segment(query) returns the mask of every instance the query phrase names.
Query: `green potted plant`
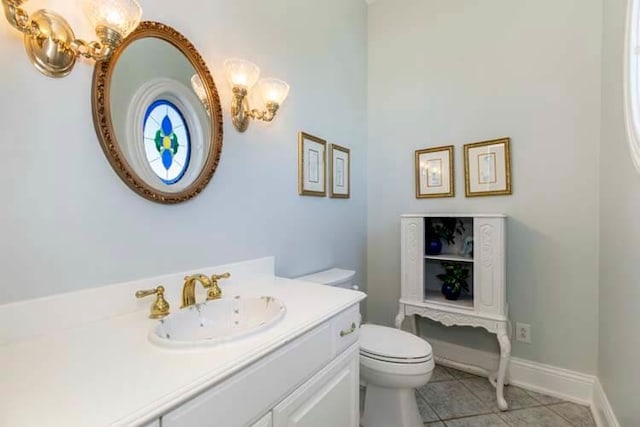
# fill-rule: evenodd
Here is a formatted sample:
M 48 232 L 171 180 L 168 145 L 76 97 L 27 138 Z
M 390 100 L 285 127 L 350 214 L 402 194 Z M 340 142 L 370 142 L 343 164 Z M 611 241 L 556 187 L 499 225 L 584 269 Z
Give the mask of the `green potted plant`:
M 441 290 L 446 299 L 451 300 L 457 300 L 460 296 L 462 289 L 469 294 L 469 287 L 467 279 L 469 278 L 469 269 L 460 263 L 443 262 L 440 264 L 444 267 L 445 273 L 436 275 L 438 279 L 440 279 L 443 283 Z
M 455 234 L 462 235 L 466 230 L 462 221 L 456 218 L 446 217 L 438 219 L 440 223 L 436 223 L 432 220 L 427 221 L 427 228 L 426 232 L 427 240 L 427 244 L 426 251 L 428 255 L 437 255 L 441 253 L 443 241 L 452 246 L 455 242 Z

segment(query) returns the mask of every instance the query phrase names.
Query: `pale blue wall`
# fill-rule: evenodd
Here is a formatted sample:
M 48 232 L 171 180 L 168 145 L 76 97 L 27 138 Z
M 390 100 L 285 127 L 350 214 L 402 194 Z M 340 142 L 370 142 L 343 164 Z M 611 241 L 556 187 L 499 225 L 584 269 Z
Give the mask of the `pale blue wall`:
M 623 55 L 627 0 L 606 0 L 604 6 L 603 73 L 602 102 L 602 133 L 600 151 L 600 199 L 601 203 L 600 230 L 600 273 L 599 378 L 621 426 L 640 426 L 640 334 L 637 329 L 640 322 L 640 283 L 638 274 L 640 270 L 640 220 L 640 174 L 634 168 L 627 143 L 624 120 L 623 99 Z
M 130 191 L 111 169 L 97 141 L 93 127 L 90 98 L 92 66 L 80 62 L 70 77 L 57 80 L 43 77 L 27 61 L 19 34 L 0 19 L 0 52 L 5 60 L 0 65 L 0 121 L 2 129 L 0 180 L 6 189 L 0 214 L 0 269 L 3 284 L 0 288 L 0 304 L 8 302 L 143 277 L 271 255 L 277 256 L 277 273 L 284 276 L 302 274 L 336 265 L 363 271 L 365 251 L 366 67 L 366 4 L 361 0 L 302 1 L 298 0 L 228 0 L 196 1 L 143 0 L 144 19 L 164 22 L 184 33 L 199 49 L 214 73 L 225 109 L 224 144 L 221 162 L 211 183 L 199 197 L 182 205 L 165 206 L 148 202 Z M 291 85 L 291 95 L 271 125 L 253 124 L 245 134 L 236 133 L 229 120 L 230 91 L 223 77 L 222 62 L 233 55 L 259 63 L 265 76 L 281 77 Z M 352 198 L 348 200 L 302 197 L 297 195 L 297 134 L 301 129 L 353 150 Z
M 371 320 L 390 324 L 396 312 L 400 288 L 400 214 L 419 212 L 501 212 L 507 214 L 507 288 L 511 319 L 532 325 L 532 344 L 513 343 L 514 356 L 592 374 L 597 371 L 598 249 L 598 158 L 600 111 L 602 0 L 548 0 L 526 1 L 500 0 L 406 0 L 402 1 L 378 0 L 369 7 L 369 123 L 368 204 L 368 312 Z M 511 136 L 513 196 L 464 198 L 463 144 Z M 456 198 L 416 200 L 414 192 L 414 149 L 455 144 Z M 431 325 L 422 331 L 427 336 L 481 349 L 496 350 L 495 338 L 480 330 L 459 330 Z

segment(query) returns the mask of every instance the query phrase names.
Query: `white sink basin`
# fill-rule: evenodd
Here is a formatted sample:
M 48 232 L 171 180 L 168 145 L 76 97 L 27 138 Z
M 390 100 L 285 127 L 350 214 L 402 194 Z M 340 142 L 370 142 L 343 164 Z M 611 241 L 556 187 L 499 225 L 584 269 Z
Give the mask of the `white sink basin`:
M 225 298 L 196 305 L 183 309 L 159 321 L 157 325 L 150 331 L 149 338 L 151 342 L 162 347 L 177 348 L 183 348 L 206 347 L 239 339 L 263 330 L 273 325 L 283 318 L 286 312 L 286 308 L 282 302 L 272 297 L 265 296 L 261 297 L 239 297 Z

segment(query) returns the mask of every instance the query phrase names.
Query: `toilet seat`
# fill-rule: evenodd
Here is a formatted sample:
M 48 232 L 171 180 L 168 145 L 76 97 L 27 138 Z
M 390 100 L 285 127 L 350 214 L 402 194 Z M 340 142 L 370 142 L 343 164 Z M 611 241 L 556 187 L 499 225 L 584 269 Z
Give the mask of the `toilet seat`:
M 417 364 L 427 362 L 433 359 L 431 355 L 415 358 L 398 358 L 386 356 L 368 352 L 362 349 L 360 351 L 360 355 L 367 358 L 383 362 L 395 363 L 400 364 Z
M 380 361 L 393 363 L 408 364 L 429 362 L 432 358 L 432 349 L 428 342 L 419 337 L 404 331 L 398 329 L 376 325 L 366 324 L 361 326 L 360 333 L 360 352 L 362 356 Z
M 411 376 L 421 376 L 430 373 L 435 367 L 434 361 L 430 359 L 426 361 L 417 363 L 399 363 L 375 359 L 367 356 L 361 353 L 359 360 L 360 360 L 361 372 L 369 371 L 374 372 L 379 376 L 382 375 L 388 375 L 399 380 L 404 377 Z

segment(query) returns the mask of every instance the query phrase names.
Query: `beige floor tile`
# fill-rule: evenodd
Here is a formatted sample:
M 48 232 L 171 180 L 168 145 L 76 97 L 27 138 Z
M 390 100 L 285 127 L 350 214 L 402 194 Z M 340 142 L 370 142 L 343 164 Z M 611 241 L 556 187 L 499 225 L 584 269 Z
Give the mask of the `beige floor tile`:
M 476 377 L 476 378 L 461 380 L 461 383 L 464 385 L 485 404 L 491 407 L 493 412 L 498 412 L 500 411 L 497 405 L 496 389 L 491 384 L 488 379 Z M 506 386 L 504 389 L 504 395 L 509 405 L 509 410 L 519 409 L 537 406 L 541 404 L 534 399 L 523 389 L 513 386 Z
M 482 415 L 465 418 L 450 420 L 445 421 L 446 427 L 508 427 L 508 425 L 503 421 L 495 414 L 489 414 L 485 415 Z
M 416 399 L 419 411 L 422 418 L 423 422 L 432 422 L 437 421 L 440 419 L 431 407 L 430 407 L 416 390 Z
M 429 379 L 429 383 L 433 383 L 443 381 L 450 381 L 454 379 L 453 377 L 448 370 L 444 367 L 440 365 L 436 365 L 433 372 L 430 381 Z
M 537 401 L 543 405 L 549 405 L 559 403 L 564 403 L 564 401 L 558 398 L 551 396 L 543 394 L 530 391 L 527 391 L 528 394 Z
M 445 381 L 443 382 L 429 383 L 419 389 L 419 393 L 442 420 L 489 413 L 492 409 L 475 396 L 459 381 Z
M 567 402 L 555 405 L 548 406 L 549 409 L 562 417 L 575 427 L 597 427 L 589 407 Z
M 571 427 L 571 425 L 557 414 L 544 407 L 537 407 L 505 412 L 498 415 L 511 427 Z
M 444 368 L 449 372 L 454 379 L 463 379 L 480 378 L 479 376 L 449 367 Z

